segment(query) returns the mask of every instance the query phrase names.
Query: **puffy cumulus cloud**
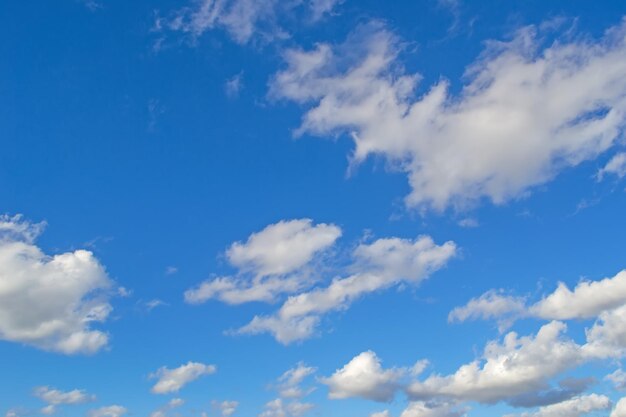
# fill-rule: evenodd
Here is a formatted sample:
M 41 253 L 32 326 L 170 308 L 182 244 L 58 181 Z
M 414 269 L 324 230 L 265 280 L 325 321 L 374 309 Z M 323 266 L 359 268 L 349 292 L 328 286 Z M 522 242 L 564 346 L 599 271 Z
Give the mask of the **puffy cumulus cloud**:
M 422 381 L 413 382 L 406 390 L 413 399 L 447 399 L 463 401 L 474 401 L 488 404 L 503 401 L 510 401 L 521 395 L 544 389 L 551 378 L 582 363 L 586 359 L 581 347 L 561 334 L 567 329 L 565 324 L 555 321 L 542 326 L 535 336 L 520 337 L 513 331 L 505 335 L 502 345 L 496 341 L 487 344 L 482 359 L 473 361 L 460 367 L 454 374 L 446 376 L 432 375 Z
M 163 367 L 150 376 L 153 378 L 158 378 L 156 384 L 152 387 L 151 391 L 156 394 L 167 394 L 179 391 L 185 385 L 205 375 L 209 375 L 215 373 L 217 369 L 214 365 L 207 365 L 196 362 L 188 362 L 188 363 L 177 368 L 171 369 Z
M 221 416 L 226 417 L 233 415 L 236 411 L 239 404 L 237 401 L 225 401 L 219 402 L 215 401 L 214 403 L 213 401 L 213 406 L 218 409 L 221 415 Z
M 504 295 L 502 291 L 491 290 L 476 298 L 471 299 L 466 305 L 453 309 L 448 316 L 450 322 L 480 319 L 496 319 L 499 323 L 501 329 L 508 327 L 517 319 L 521 317 L 531 317 L 552 320 L 592 319 L 600 316 L 601 321 L 608 320 L 609 324 L 620 319 L 622 312 L 619 308 L 626 304 L 626 270 L 622 270 L 614 276 L 594 281 L 587 280 L 579 282 L 572 291 L 565 283 L 559 283 L 554 291 L 528 307 L 526 297 L 520 297 Z M 593 332 L 599 332 L 602 326 L 596 325 Z
M 449 404 L 431 404 L 421 401 L 415 401 L 410 403 L 408 407 L 401 413 L 400 417 L 460 417 L 466 415 L 466 411 Z
M 229 263 L 240 270 L 237 277 L 221 277 L 201 283 L 198 287 L 189 290 L 184 294 L 187 302 L 196 304 L 215 298 L 230 304 L 238 304 L 253 301 L 273 301 L 279 294 L 296 292 L 309 283 L 311 272 L 304 268 L 313 261 L 316 255 L 330 248 L 341 235 L 341 228 L 331 224 L 315 224 L 309 219 L 299 219 L 279 222 L 268 226 L 258 233 L 253 233 L 246 242 L 236 242 L 225 252 Z
M 503 294 L 503 291 L 490 290 L 479 297 L 471 299 L 465 306 L 455 308 L 450 313 L 448 317 L 448 322 L 462 322 L 468 320 L 484 319 L 482 320 L 494 319 L 498 320 L 500 329 L 503 330 L 510 326 L 515 319 L 526 312 L 526 300 L 523 298 Z
M 613 310 L 606 311 L 600 314 L 598 318 L 591 328 L 586 330 L 586 334 L 587 342 L 584 347 L 586 354 L 591 357 L 604 358 L 618 358 L 626 355 L 626 304 Z
M 151 413 L 149 417 L 167 417 L 170 411 L 180 407 L 186 402 L 180 398 L 172 398 L 168 403 Z
M 125 407 L 117 405 L 110 405 L 112 406 L 107 406 L 92 410 L 88 411 L 88 417 L 121 417 L 129 411 Z
M 606 174 L 610 174 L 614 175 L 621 179 L 626 175 L 626 152 L 620 152 L 612 157 L 609 161 L 603 168 L 598 171 L 597 176 L 598 180 L 602 180 Z
M 611 405 L 610 399 L 603 395 L 591 394 L 589 395 L 579 396 L 562 402 L 541 407 L 537 411 L 531 412 L 526 412 L 519 414 L 519 417 L 579 417 L 597 411 L 610 409 Z M 510 415 L 506 417 L 514 417 L 514 415 Z
M 509 42 L 489 42 L 486 51 L 466 70 L 466 82 L 458 96 L 449 92 L 449 82 L 444 80 L 433 85 L 422 96 L 416 97 L 419 74 L 409 74 L 399 65 L 398 56 L 402 48 L 400 40 L 377 22 L 359 28 L 341 45 L 319 44 L 312 50 L 291 49 L 285 53 L 286 68 L 276 74 L 271 83 L 270 97 L 290 100 L 309 106 L 297 132 L 323 136 L 348 132 L 355 145 L 352 161 L 356 165 L 370 156 L 383 156 L 392 168 L 406 173 L 412 190 L 405 200 L 408 207 L 441 211 L 451 206 L 462 209 L 486 197 L 497 204 L 525 195 L 535 186 L 546 183 L 563 170 L 594 158 L 612 147 L 623 134 L 626 106 L 626 62 L 625 23 L 611 28 L 600 41 L 559 39 L 546 46 L 535 27 L 524 28 Z
M 621 398 L 617 403 L 610 415 L 610 417 L 626 417 L 626 398 Z
M 109 336 L 102 331 L 92 329 L 92 324 L 105 321 L 112 309 L 108 301 L 113 285 L 104 268 L 90 251 L 80 250 L 47 256 L 34 242 L 43 229 L 44 225 L 31 223 L 18 216 L 10 217 L 5 215 L 0 217 L 0 339 L 29 345 L 46 350 L 69 354 L 93 354 L 107 345 Z
M 612 309 L 626 303 L 626 270 L 622 270 L 613 277 L 607 278 L 597 281 L 582 281 L 572 291 L 563 283 L 559 283 L 557 288 L 554 292 L 537 303 L 530 308 L 530 314 L 540 318 L 561 320 L 572 319 L 586 319 L 598 316 L 601 312 Z
M 305 15 L 307 20 L 314 22 L 331 12 L 343 0 L 313 0 L 309 2 L 302 0 L 198 0 L 192 5 L 176 11 L 166 18 L 159 17 L 155 24 L 155 30 L 161 32 L 165 30 L 188 34 L 193 41 L 208 31 L 218 29 L 225 30 L 236 43 L 245 44 L 254 39 L 265 41 L 288 38 L 290 34 L 282 28 L 281 22 L 286 14 L 293 16 L 295 11 L 298 15 Z
M 366 351 L 356 356 L 342 368 L 337 370 L 332 376 L 319 380 L 329 387 L 329 398 L 334 399 L 341 399 L 354 397 L 358 397 L 383 402 L 387 402 L 392 400 L 398 388 L 401 386 L 400 381 L 402 377 L 406 375 L 406 369 L 383 369 L 380 360 L 374 352 L 370 351 Z
M 321 315 L 334 310 L 345 309 L 355 300 L 364 295 L 405 282 L 415 285 L 445 265 L 456 253 L 456 245 L 451 241 L 438 246 L 430 236 L 421 236 L 415 239 L 383 238 L 370 243 L 362 243 L 356 247 L 353 253 L 353 261 L 348 270 L 353 274 L 336 278 L 326 287 L 319 287 L 289 297 L 274 316 L 257 316 L 247 325 L 237 331 L 242 334 L 255 334 L 269 332 L 280 342 L 286 344 L 312 336 L 320 320 Z
M 65 392 L 45 386 L 35 388 L 33 394 L 38 398 L 48 404 L 40 410 L 42 414 L 50 415 L 56 412 L 57 407 L 61 405 L 72 405 L 81 404 L 93 401 L 97 398 L 96 397 L 87 393 L 83 390 L 76 389 L 71 391 Z
M 227 252 L 227 256 L 230 262 L 242 270 L 252 271 L 257 275 L 282 275 L 293 271 L 307 264 L 318 251 L 328 248 L 341 236 L 340 228 L 331 224 L 320 224 L 314 225 L 310 219 L 297 219 L 299 220 L 282 221 L 268 226 L 258 233 L 253 233 L 245 243 L 238 242 L 233 244 Z

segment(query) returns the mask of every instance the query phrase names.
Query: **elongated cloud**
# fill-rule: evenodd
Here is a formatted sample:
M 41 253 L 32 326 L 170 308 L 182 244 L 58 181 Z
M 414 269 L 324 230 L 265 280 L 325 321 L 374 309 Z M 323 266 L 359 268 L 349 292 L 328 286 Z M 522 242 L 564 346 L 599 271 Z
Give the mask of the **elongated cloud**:
M 278 311 L 273 316 L 257 316 L 247 325 L 237 332 L 245 334 L 271 333 L 281 343 L 287 344 L 313 336 L 322 315 L 332 311 L 348 308 L 351 303 L 365 295 L 404 282 L 415 285 L 445 265 L 456 253 L 456 245 L 451 241 L 438 246 L 429 236 L 421 236 L 413 240 L 394 238 L 379 239 L 369 244 L 362 243 L 353 251 L 353 262 L 350 268 L 353 274 L 343 278 L 335 278 L 327 287 L 321 287 L 289 297 Z
M 166 394 L 178 392 L 183 387 L 189 383 L 205 375 L 209 375 L 215 373 L 217 369 L 214 365 L 207 365 L 196 362 L 188 362 L 188 363 L 177 368 L 171 369 L 164 367 L 161 368 L 150 377 L 157 378 L 157 383 L 153 386 L 151 391 L 156 394 Z
M 229 263 L 239 270 L 236 276 L 220 277 L 205 281 L 195 288 L 188 290 L 185 294 L 186 301 L 193 304 L 201 303 L 211 299 L 218 299 L 230 304 L 239 304 L 252 301 L 274 301 L 276 297 L 284 293 L 293 293 L 310 284 L 312 272 L 303 268 L 313 261 L 315 256 L 330 248 L 341 235 L 341 231 L 337 226 L 330 224 L 320 224 L 314 225 L 310 219 L 298 219 L 296 220 L 282 221 L 268 226 L 261 231 L 251 235 L 246 242 L 236 242 L 225 252 Z
M 31 224 L 20 217 L 0 216 L 0 339 L 27 344 L 42 349 L 68 354 L 92 354 L 107 346 L 109 336 L 102 331 L 92 329 L 92 325 L 106 320 L 112 309 L 108 301 L 113 285 L 104 268 L 90 251 L 80 250 L 47 256 L 34 242 L 43 229 L 43 224 Z
M 588 395 L 580 396 L 559 403 L 541 407 L 536 412 L 527 412 L 519 414 L 519 417 L 579 417 L 593 412 L 610 409 L 611 405 L 610 399 L 603 395 L 592 394 Z M 509 415 L 505 417 L 515 417 L 515 415 Z
M 286 68 L 272 79 L 270 97 L 292 100 L 308 107 L 298 132 L 322 136 L 349 133 L 355 146 L 352 158 L 354 165 L 375 154 L 384 157 L 393 168 L 406 173 L 412 189 L 405 202 L 411 208 L 443 210 L 450 206 L 465 207 L 485 198 L 498 204 L 523 195 L 535 186 L 548 182 L 563 170 L 594 158 L 614 145 L 623 134 L 626 117 L 626 45 L 624 38 L 626 23 L 610 28 L 602 40 L 560 40 L 545 46 L 535 27 L 523 28 L 510 42 L 489 42 L 487 49 L 466 71 L 467 82 L 458 95 L 450 94 L 448 81 L 439 81 L 418 98 L 416 92 L 420 75 L 404 72 L 398 59 L 402 42 L 380 24 L 369 24 L 356 31 L 341 45 L 320 44 L 308 51 L 293 49 L 285 53 Z
M 95 400 L 95 396 L 89 394 L 82 390 L 75 389 L 75 390 L 65 392 L 45 386 L 39 387 L 34 390 L 34 395 L 46 403 L 48 405 L 41 410 L 41 413 L 47 415 L 54 414 L 56 411 L 58 406 L 63 405 L 73 405 L 86 403 Z

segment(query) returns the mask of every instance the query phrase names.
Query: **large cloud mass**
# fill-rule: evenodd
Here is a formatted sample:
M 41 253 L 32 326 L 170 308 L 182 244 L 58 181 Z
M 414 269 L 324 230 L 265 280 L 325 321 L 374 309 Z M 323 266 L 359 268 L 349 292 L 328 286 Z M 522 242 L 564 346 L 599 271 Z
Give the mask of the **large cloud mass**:
M 89 354 L 96 352 L 106 346 L 109 338 L 107 334 L 91 327 L 93 323 L 105 321 L 112 309 L 108 301 L 108 291 L 113 285 L 104 268 L 90 251 L 82 250 L 47 256 L 34 242 L 42 229 L 42 224 L 32 224 L 19 217 L 1 216 L 0 221 L 0 339 L 27 344 L 43 349 L 68 354 L 84 353 Z

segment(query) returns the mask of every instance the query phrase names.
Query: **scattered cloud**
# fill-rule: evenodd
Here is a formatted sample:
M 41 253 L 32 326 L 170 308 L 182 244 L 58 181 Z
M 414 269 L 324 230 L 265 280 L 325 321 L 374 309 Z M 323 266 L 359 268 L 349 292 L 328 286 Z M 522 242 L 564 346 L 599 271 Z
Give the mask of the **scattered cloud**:
M 611 408 L 611 402 L 609 398 L 603 395 L 591 394 L 589 395 L 579 396 L 562 402 L 541 407 L 537 411 L 531 412 L 526 412 L 519 414 L 519 417 L 579 417 L 596 411 L 607 410 Z M 506 417 L 513 417 L 516 415 L 509 415 Z
M 214 365 L 207 365 L 195 362 L 188 362 L 188 363 L 177 368 L 171 369 L 163 367 L 150 376 L 153 378 L 158 378 L 157 383 L 152 387 L 151 391 L 156 394 L 166 394 L 178 392 L 183 387 L 189 383 L 205 375 L 209 375 L 215 373 L 217 369 Z
M 127 413 L 128 411 L 126 408 L 118 405 L 110 405 L 112 406 L 107 406 L 92 410 L 88 411 L 88 417 L 120 417 Z
M 238 97 L 243 87 L 243 73 L 240 73 L 228 79 L 225 84 L 225 92 L 228 98 L 233 99 Z
M 605 175 L 610 174 L 614 175 L 621 179 L 626 175 L 626 152 L 620 152 L 612 157 L 609 161 L 603 168 L 598 171 L 597 178 L 600 182 L 604 177 Z
M 214 401 L 213 404 L 214 407 L 219 410 L 221 416 L 224 417 L 228 417 L 234 414 L 236 411 L 239 404 L 237 401 L 224 401 L 220 402 L 218 401 Z
M 150 417 L 167 417 L 170 411 L 180 407 L 186 402 L 180 398 L 173 398 L 165 405 L 156 410 L 150 414 Z
M 47 404 L 40 412 L 47 415 L 53 414 L 57 411 L 57 407 L 61 405 L 75 405 L 95 401 L 95 396 L 88 394 L 83 390 L 76 389 L 71 391 L 65 392 L 45 386 L 35 388 L 34 395 L 35 396 L 43 401 Z
M 329 312 L 348 308 L 350 304 L 361 296 L 402 283 L 417 285 L 431 274 L 445 266 L 456 253 L 456 245 L 451 241 L 438 246 L 429 236 L 420 236 L 416 239 L 382 238 L 370 243 L 362 243 L 355 248 L 352 255 L 353 260 L 348 269 L 352 274 L 345 277 L 336 278 L 326 287 L 321 287 L 289 297 L 278 311 L 272 316 L 257 316 L 247 325 L 237 331 L 241 334 L 256 334 L 269 332 L 281 343 L 286 344 L 312 337 L 322 315 Z

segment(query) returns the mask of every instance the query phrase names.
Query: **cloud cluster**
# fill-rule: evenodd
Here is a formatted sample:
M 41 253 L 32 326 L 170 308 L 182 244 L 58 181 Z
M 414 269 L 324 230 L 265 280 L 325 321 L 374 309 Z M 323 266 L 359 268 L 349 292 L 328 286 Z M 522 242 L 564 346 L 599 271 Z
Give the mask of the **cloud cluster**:
M 561 39 L 545 46 L 540 30 L 534 27 L 522 28 L 511 41 L 503 42 L 490 41 L 486 50 L 466 71 L 466 81 L 459 94 L 453 95 L 446 80 L 439 81 L 420 96 L 416 95 L 420 74 L 407 74 L 397 58 L 402 50 L 402 42 L 379 23 L 366 25 L 355 31 L 343 44 L 333 45 L 323 43 L 310 50 L 291 49 L 285 53 L 286 68 L 276 74 L 271 83 L 270 97 L 295 101 L 308 107 L 297 134 L 309 133 L 320 137 L 348 132 L 355 145 L 352 161 L 355 165 L 371 156 L 381 156 L 395 169 L 406 173 L 412 190 L 405 200 L 409 207 L 441 211 L 449 207 L 464 208 L 486 198 L 497 204 L 524 195 L 536 186 L 547 182 L 565 169 L 594 158 L 614 146 L 623 134 L 626 110 L 626 60 L 625 23 L 611 28 L 600 41 Z
M 95 396 L 88 394 L 83 390 L 76 389 L 71 391 L 65 392 L 45 386 L 35 388 L 34 395 L 38 398 L 48 404 L 39 411 L 43 414 L 49 415 L 56 412 L 58 406 L 63 405 L 73 405 L 86 403 L 95 400 Z
M 289 297 L 275 314 L 270 316 L 257 316 L 247 325 L 237 331 L 243 334 L 256 334 L 269 332 L 280 342 L 286 344 L 311 337 L 314 333 L 322 315 L 332 311 L 348 308 L 351 303 L 364 295 L 390 287 L 404 282 L 416 285 L 431 274 L 444 266 L 456 253 L 456 245 L 451 241 L 438 246 L 429 236 L 421 236 L 413 240 L 396 238 L 382 238 L 370 243 L 360 243 L 353 252 L 353 261 L 348 270 L 353 271 L 350 275 L 334 278 L 330 284 L 324 287 L 318 287 Z
M 303 398 L 309 395 L 314 390 L 311 388 L 303 388 L 301 385 L 306 378 L 312 375 L 316 372 L 316 368 L 310 367 L 303 363 L 299 363 L 296 367 L 288 370 L 279 377 L 276 386 L 279 396 L 265 404 L 265 410 L 258 416 L 263 417 L 300 417 L 307 413 L 315 407 L 314 404 L 302 401 Z
M 109 338 L 103 331 L 91 329 L 94 323 L 106 321 L 112 309 L 108 301 L 113 289 L 113 283 L 100 263 L 90 251 L 80 250 L 47 256 L 34 242 L 43 229 L 44 224 L 34 224 L 24 220 L 19 216 L 10 217 L 0 215 L 0 339 L 27 344 L 43 349 L 68 354 L 92 354 L 106 346 Z
M 239 334 L 271 333 L 279 342 L 286 344 L 309 338 L 314 334 L 322 315 L 332 311 L 348 308 L 351 303 L 364 295 L 402 283 L 417 284 L 442 267 L 456 254 L 456 245 L 451 241 L 438 246 L 430 236 L 420 236 L 414 239 L 380 238 L 370 243 L 362 242 L 353 249 L 349 265 L 338 268 L 325 256 L 341 235 L 341 228 L 331 224 L 314 224 L 310 219 L 283 220 L 253 234 L 244 242 L 235 242 L 225 253 L 230 264 L 238 268 L 238 274 L 234 276 L 220 277 L 205 281 L 198 286 L 185 292 L 185 298 L 188 303 L 196 304 L 212 299 L 218 299 L 231 305 L 252 301 L 274 302 L 281 295 L 289 295 L 278 311 L 271 316 L 255 316 L 252 321 L 235 332 Z M 328 285 L 323 285 L 321 273 L 336 275 Z
M 117 405 L 110 405 L 112 406 L 107 406 L 92 410 L 88 411 L 88 417 L 121 417 L 129 411 L 125 407 Z
M 214 365 L 208 365 L 196 362 L 188 362 L 188 363 L 177 368 L 171 369 L 164 367 L 161 368 L 151 375 L 151 378 L 157 378 L 156 384 L 152 387 L 151 391 L 156 394 L 167 394 L 177 392 L 183 387 L 189 383 L 205 375 L 209 375 L 214 373 L 218 370 Z

